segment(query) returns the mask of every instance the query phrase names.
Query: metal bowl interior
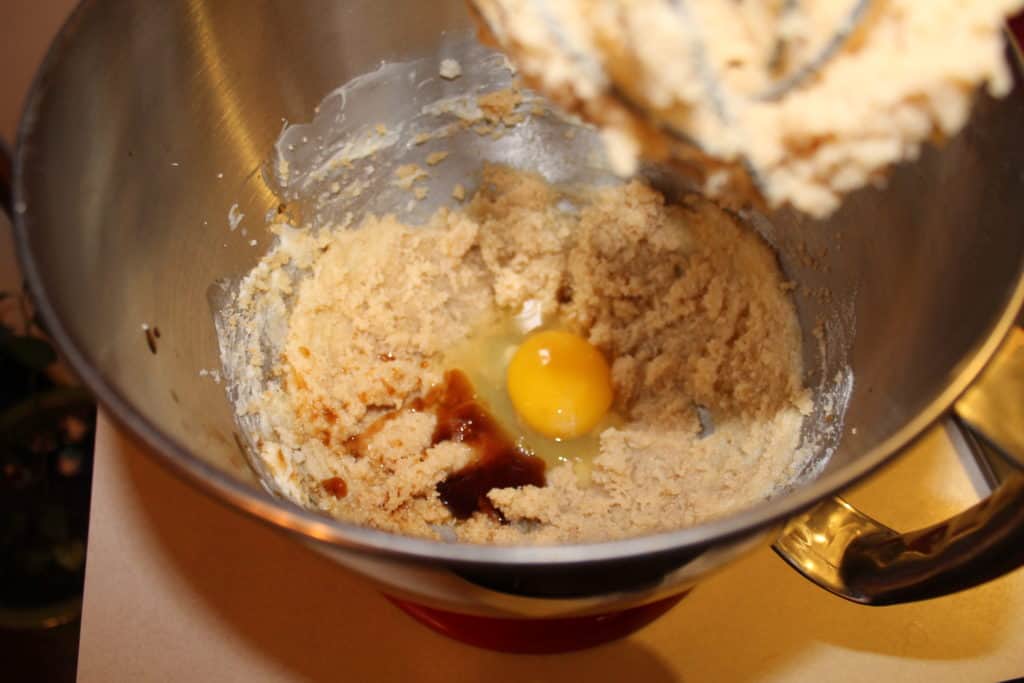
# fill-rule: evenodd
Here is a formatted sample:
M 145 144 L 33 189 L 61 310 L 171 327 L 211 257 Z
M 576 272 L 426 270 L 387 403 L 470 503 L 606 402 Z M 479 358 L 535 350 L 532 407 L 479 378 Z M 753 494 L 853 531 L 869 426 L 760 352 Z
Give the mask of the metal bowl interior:
M 85 0 L 58 36 L 35 83 L 23 117 L 16 158 L 16 234 L 21 262 L 44 319 L 74 367 L 121 423 L 144 440 L 159 459 L 215 496 L 281 528 L 333 545 L 407 559 L 491 566 L 588 563 L 712 545 L 760 529 L 857 480 L 883 463 L 944 412 L 991 356 L 1024 299 L 1024 233 L 1017 222 L 1024 209 L 1024 139 L 1015 133 L 1024 113 L 1024 89 L 999 102 L 982 96 L 969 128 L 940 151 L 928 149 L 916 163 L 896 169 L 885 188 L 860 191 L 826 224 L 786 212 L 774 213 L 761 227 L 778 246 L 784 264 L 805 287 L 850 295 L 857 328 L 846 357 L 856 379 L 840 444 L 822 471 L 784 496 L 701 526 L 614 542 L 546 547 L 473 546 L 408 538 L 330 520 L 271 495 L 261 486 L 236 442 L 233 414 L 222 387 L 198 371 L 219 367 L 216 333 L 206 297 L 211 282 L 247 272 L 269 241 L 261 218 L 278 203 L 261 172 L 285 121 L 309 121 L 322 97 L 340 84 L 377 67 L 382 60 L 440 59 L 470 23 L 460 0 L 422 4 L 400 0 L 308 0 L 300 4 L 271 0 L 180 0 L 169 2 Z M 247 232 L 228 229 L 228 209 L 237 202 Z M 160 328 L 156 354 L 149 349 L 142 325 Z M 818 267 L 803 267 L 798 254 L 816 254 Z

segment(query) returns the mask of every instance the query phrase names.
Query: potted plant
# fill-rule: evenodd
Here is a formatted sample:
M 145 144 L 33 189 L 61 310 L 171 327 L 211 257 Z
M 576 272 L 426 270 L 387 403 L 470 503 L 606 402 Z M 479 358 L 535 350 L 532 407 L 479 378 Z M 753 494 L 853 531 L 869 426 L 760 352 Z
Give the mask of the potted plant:
M 0 415 L 0 628 L 35 628 L 55 626 L 77 618 L 81 610 L 96 413 L 94 401 L 84 389 L 71 383 L 23 293 L 0 292 Z

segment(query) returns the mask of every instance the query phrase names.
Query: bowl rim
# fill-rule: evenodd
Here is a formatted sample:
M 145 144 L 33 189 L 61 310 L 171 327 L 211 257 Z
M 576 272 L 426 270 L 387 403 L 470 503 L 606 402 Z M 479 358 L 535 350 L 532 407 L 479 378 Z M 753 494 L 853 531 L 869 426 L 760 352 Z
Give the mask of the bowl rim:
M 46 95 L 49 75 L 59 66 L 86 14 L 99 3 L 95 0 L 82 0 L 68 17 L 51 44 L 29 90 L 18 127 L 13 172 L 13 232 L 17 254 L 28 288 L 52 338 L 76 373 L 115 420 L 144 446 L 154 459 L 213 498 L 271 526 L 337 548 L 414 561 L 443 562 L 465 566 L 493 566 L 564 565 L 627 560 L 650 555 L 692 550 L 752 535 L 805 510 L 824 498 L 863 480 L 925 433 L 970 385 L 999 348 L 1024 304 L 1024 258 L 1016 275 L 1016 281 L 998 319 L 982 333 L 941 390 L 920 411 L 887 438 L 841 469 L 825 474 L 787 494 L 694 527 L 616 540 L 576 544 L 511 546 L 456 543 L 400 535 L 326 517 L 261 489 L 244 483 L 197 457 L 140 411 L 97 369 L 82 344 L 65 328 L 55 310 L 30 246 L 32 215 L 25 202 L 24 172 L 27 151 L 37 130 L 37 111 Z M 1008 37 L 1020 71 L 1021 50 L 1007 30 Z

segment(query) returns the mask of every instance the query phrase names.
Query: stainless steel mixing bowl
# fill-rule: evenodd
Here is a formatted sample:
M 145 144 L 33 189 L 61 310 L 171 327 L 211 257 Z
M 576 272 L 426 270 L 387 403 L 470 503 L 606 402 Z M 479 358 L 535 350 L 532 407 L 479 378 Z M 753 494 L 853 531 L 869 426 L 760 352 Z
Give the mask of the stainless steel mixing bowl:
M 85 0 L 60 32 L 35 82 L 22 121 L 17 148 L 14 203 L 19 254 L 41 313 L 66 356 L 111 413 L 143 441 L 161 462 L 209 494 L 318 548 L 398 594 L 451 611 L 508 616 L 562 616 L 611 611 L 681 592 L 741 552 L 783 533 L 775 545 L 793 565 L 832 591 L 865 603 L 878 604 L 934 596 L 986 580 L 1024 562 L 1024 482 L 1013 472 L 986 503 L 945 524 L 915 535 L 896 535 L 830 497 L 882 465 L 950 409 L 1000 347 L 1024 298 L 1024 135 L 1024 88 L 998 103 L 982 97 L 968 129 L 949 144 L 894 172 L 886 189 L 860 191 L 825 225 L 785 212 L 768 217 L 784 262 L 807 287 L 852 294 L 857 329 L 847 356 L 856 380 L 840 445 L 819 476 L 780 498 L 694 528 L 612 542 L 548 547 L 486 547 L 402 537 L 329 519 L 267 494 L 246 462 L 223 387 L 198 371 L 220 365 L 206 290 L 216 279 L 245 273 L 259 257 L 248 241 L 269 244 L 260 217 L 277 205 L 260 172 L 285 121 L 306 121 L 326 92 L 385 61 L 442 56 L 450 37 L 470 27 L 460 0 L 427 3 L 401 0 Z M 1006 451 L 1022 447 L 1020 344 L 1005 351 L 1002 367 L 978 387 L 964 415 Z M 227 228 L 228 208 L 237 201 L 249 234 Z M 821 260 L 818 269 L 800 266 L 797 243 Z M 1018 415 L 991 420 L 1000 407 Z

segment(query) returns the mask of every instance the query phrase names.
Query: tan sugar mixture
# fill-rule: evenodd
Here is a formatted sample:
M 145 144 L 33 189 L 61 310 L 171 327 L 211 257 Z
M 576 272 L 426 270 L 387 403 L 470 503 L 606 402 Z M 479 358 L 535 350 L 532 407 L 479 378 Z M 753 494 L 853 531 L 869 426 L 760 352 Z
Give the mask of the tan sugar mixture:
M 270 385 L 239 408 L 243 417 L 259 417 L 262 427 L 254 441 L 279 490 L 302 504 L 344 520 L 400 533 L 473 542 L 542 543 L 605 540 L 689 526 L 762 501 L 790 482 L 806 461 L 808 448 L 800 448 L 800 429 L 811 404 L 801 382 L 801 337 L 796 315 L 774 255 L 762 239 L 711 202 L 695 196 L 673 205 L 640 181 L 598 189 L 557 189 L 537 176 L 503 167 L 485 167 L 478 190 L 459 211 L 440 209 L 425 226 L 406 226 L 393 216 L 368 216 L 359 226 L 316 237 L 283 232 L 282 247 L 268 255 L 242 285 L 243 311 L 280 310 L 283 297 L 294 296 L 293 308 L 279 331 L 283 353 L 272 363 Z M 519 310 L 526 305 L 590 341 L 611 364 L 618 424 L 604 429 L 587 477 L 580 477 L 570 461 L 547 468 L 545 485 L 490 490 L 488 497 L 494 508 L 458 521 L 440 499 L 437 487 L 476 457 L 468 445 L 447 439 L 434 444 L 435 414 L 411 408 L 443 380 L 446 353 L 499 312 Z M 255 347 L 250 356 L 253 377 L 267 369 Z M 268 322 L 254 315 L 236 323 L 254 327 Z M 713 417 L 713 427 L 700 423 L 697 406 Z M 280 273 L 291 267 L 295 282 Z

